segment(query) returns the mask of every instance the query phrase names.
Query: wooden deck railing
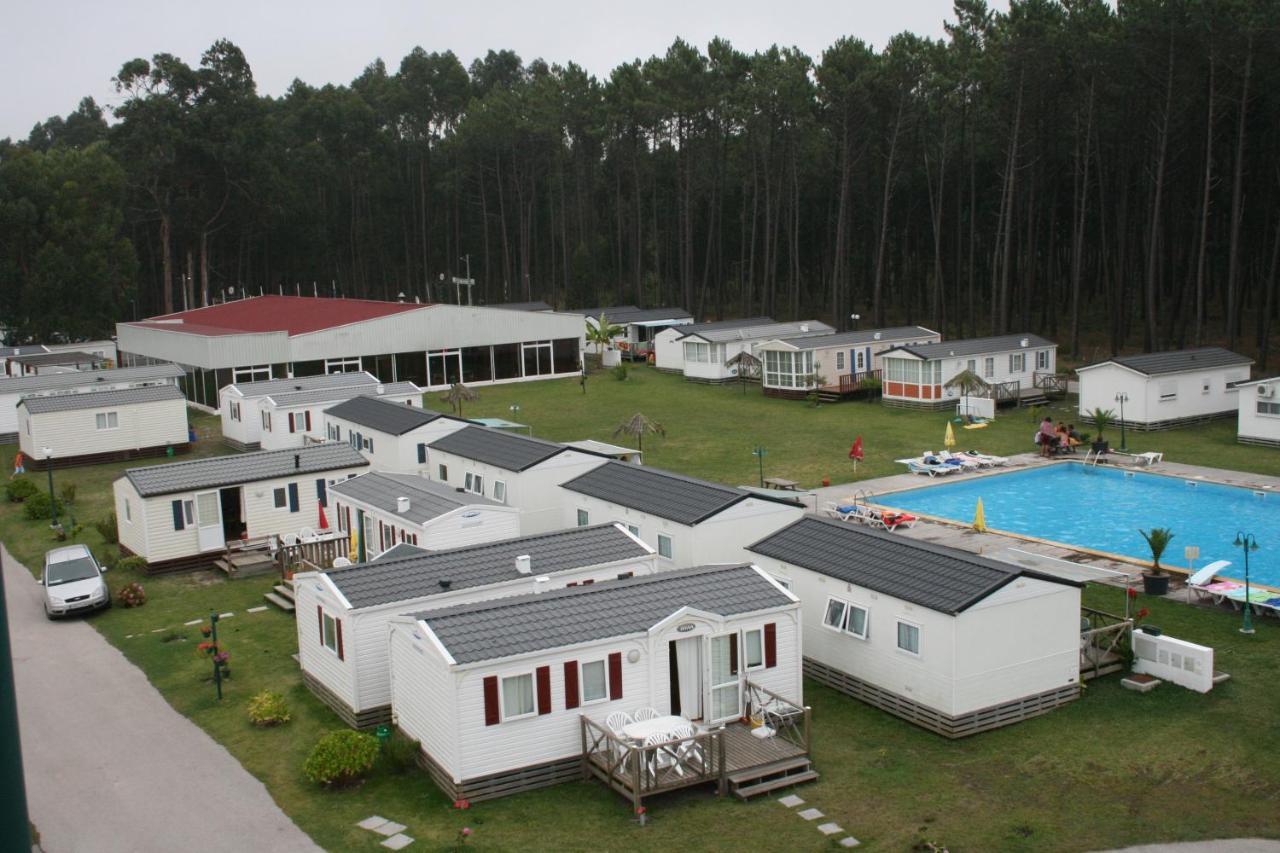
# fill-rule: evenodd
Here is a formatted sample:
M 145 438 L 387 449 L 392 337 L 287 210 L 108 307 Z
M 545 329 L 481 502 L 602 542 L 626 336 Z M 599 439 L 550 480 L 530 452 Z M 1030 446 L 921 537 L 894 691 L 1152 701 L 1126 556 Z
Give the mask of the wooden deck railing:
M 843 374 L 838 377 L 838 389 L 840 394 L 848 394 L 880 388 L 881 376 L 881 369 L 876 369 L 859 373 Z
M 757 720 L 773 729 L 778 737 L 785 739 L 806 752 L 809 752 L 811 729 L 811 712 L 809 706 L 801 706 L 749 680 L 746 684 L 747 692 L 747 714 L 753 721 Z
M 1080 668 L 1082 672 L 1092 668 L 1094 676 L 1098 675 L 1101 668 L 1112 663 L 1125 652 L 1125 642 L 1129 639 L 1133 626 L 1132 619 L 1102 611 L 1082 607 L 1081 655 Z
M 651 746 L 640 746 L 616 736 L 601 723 L 582 715 L 580 721 L 583 773 L 584 779 L 594 776 L 630 800 L 634 809 L 639 809 L 645 797 L 693 785 L 716 782 L 722 794 L 727 788 L 724 736 L 723 728 L 699 733 L 687 738 L 670 740 Z
M 277 563 L 282 573 L 305 562 L 321 568 L 327 568 L 332 566 L 334 559 L 348 556 L 350 549 L 350 538 L 347 533 L 338 536 L 317 541 L 287 545 L 281 544 L 275 553 Z
M 1063 374 L 1056 374 L 1045 372 L 1034 372 L 1033 377 L 1033 386 L 1040 389 L 1046 394 L 1066 394 L 1068 390 L 1069 375 Z

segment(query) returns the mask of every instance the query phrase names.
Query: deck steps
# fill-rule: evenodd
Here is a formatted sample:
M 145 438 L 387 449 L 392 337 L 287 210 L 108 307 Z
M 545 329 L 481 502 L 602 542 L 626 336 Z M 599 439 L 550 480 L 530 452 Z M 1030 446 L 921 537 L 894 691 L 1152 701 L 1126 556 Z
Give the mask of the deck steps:
M 213 561 L 214 567 L 225 573 L 231 579 L 256 576 L 270 573 L 276 570 L 276 563 L 268 553 L 254 551 L 245 552 L 229 552 L 224 556 Z
M 294 612 L 295 608 L 295 603 L 293 585 L 291 580 L 287 580 L 274 587 L 272 592 L 266 593 L 264 596 L 265 600 L 286 612 Z
M 1050 402 L 1048 398 L 1042 394 L 1039 395 L 1023 397 L 1018 399 L 1017 406 L 1027 408 L 1034 406 L 1045 406 Z
M 799 784 L 816 780 L 819 774 L 812 769 L 809 757 L 801 756 L 746 769 L 727 776 L 731 792 L 740 799 L 745 800 L 758 795 Z

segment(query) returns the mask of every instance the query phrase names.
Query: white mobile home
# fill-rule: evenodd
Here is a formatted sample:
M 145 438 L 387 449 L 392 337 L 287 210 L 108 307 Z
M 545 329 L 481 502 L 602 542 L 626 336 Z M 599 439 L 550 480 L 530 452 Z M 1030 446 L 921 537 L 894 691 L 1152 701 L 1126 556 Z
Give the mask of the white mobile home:
M 882 401 L 887 405 L 939 409 L 954 407 L 960 399 L 960 391 L 944 387 L 957 374 L 966 370 L 973 372 L 992 386 L 992 394 L 998 402 L 1011 401 L 1042 394 L 1035 381 L 1056 373 L 1056 344 L 1036 335 L 1025 333 L 982 338 L 955 340 L 915 346 L 897 346 L 880 353 L 882 368 Z
M 287 404 L 306 405 L 315 410 L 309 428 L 304 414 L 301 425 L 303 433 L 323 432 L 322 411 L 332 405 L 358 395 L 375 392 L 380 382 L 368 372 L 347 372 L 304 377 L 234 383 L 221 389 L 218 397 L 223 439 L 229 445 L 240 450 L 262 450 L 263 435 L 268 432 L 296 436 L 299 446 L 302 442 L 301 435 L 297 435 L 297 418 L 292 419 L 293 432 L 289 431 L 290 419 L 273 417 L 278 399 Z
M 430 464 L 428 445 L 435 440 L 467 426 L 470 421 L 423 408 L 413 407 L 389 400 L 385 397 L 357 396 L 329 408 L 324 413 L 326 439 L 346 442 L 364 454 L 374 468 L 379 471 L 408 472 L 429 476 Z
M 751 565 L 702 567 L 420 613 L 391 620 L 392 707 L 400 729 L 419 742 L 431 775 L 449 797 L 482 800 L 524 788 L 581 778 L 584 755 L 583 716 L 603 726 L 610 713 L 647 708 L 707 724 L 733 723 L 745 713 L 750 683 L 801 702 L 800 616 L 795 598 Z
M 17 422 L 16 405 L 22 397 L 78 393 L 165 384 L 176 385 L 183 372 L 176 364 L 157 364 L 144 367 L 44 375 L 8 379 L 0 378 L 0 443 L 17 442 Z
M 799 597 L 804 614 L 804 663 L 806 674 L 828 686 L 949 737 L 960 737 L 1034 716 L 1076 699 L 1079 693 L 1081 636 L 1080 585 L 954 549 L 844 523 L 810 516 L 748 547 L 760 566 Z
M 1241 443 L 1280 446 L 1280 376 L 1236 384 L 1238 408 L 1238 423 L 1237 440 Z
M 265 451 L 129 469 L 113 485 L 120 551 L 146 559 L 149 573 L 206 567 L 225 553 L 227 543 L 239 539 L 295 534 L 306 528 L 321 530 L 321 508 L 329 506 L 328 487 L 334 482 L 362 472 L 369 463 L 349 446 L 338 444 L 322 444 L 285 451 Z
M 645 575 L 655 572 L 652 552 L 619 527 L 603 525 L 587 529 L 564 531 L 434 552 L 390 552 L 375 562 L 349 567 L 294 575 L 299 656 L 304 679 L 312 691 L 353 727 L 365 727 L 389 721 L 391 708 L 387 623 L 392 617 L 489 599 L 612 579 L 627 574 Z
M 1237 415 L 1240 405 L 1237 385 L 1248 380 L 1253 359 L 1218 347 L 1203 348 L 1114 357 L 1105 361 L 1078 368 L 1080 418 L 1088 420 L 1090 413 L 1099 408 L 1113 410 L 1119 426 L 1123 397 L 1123 422 L 1128 428 L 1159 429 L 1192 422 Z
M 805 510 L 797 500 L 780 495 L 775 498 L 662 470 L 612 460 L 563 483 L 563 526 L 616 522 L 621 523 L 658 552 L 660 565 L 678 568 L 743 559 L 743 545 L 800 519 Z
M 644 309 L 631 305 L 579 309 L 571 312 L 585 317 L 586 322 L 599 329 L 602 315 L 609 326 L 619 326 L 623 331 L 612 339 L 612 347 L 633 359 L 646 359 L 653 350 L 653 342 L 656 335 L 671 327 L 693 324 L 693 316 L 683 309 L 671 307 Z
M 335 401 L 335 391 L 322 389 L 269 395 L 259 401 L 261 431 L 259 437 L 260 448 L 266 450 L 283 449 L 327 440 L 324 413 Z M 401 408 L 420 407 L 422 400 L 422 389 L 410 382 L 398 382 L 368 386 L 358 386 L 339 389 L 339 400 L 354 392 L 369 395 Z
M 681 338 L 691 333 L 705 331 L 730 330 L 761 326 L 776 323 L 772 317 L 754 317 L 734 320 L 726 320 L 682 325 L 671 327 L 655 334 L 653 338 L 654 366 L 659 370 L 666 372 L 683 373 L 685 364 L 685 351 Z
M 29 354 L 15 354 L 6 358 L 6 374 L 11 377 L 36 376 L 105 369 L 109 367 L 109 360 L 97 354 L 75 350 L 33 352 Z
M 759 344 L 778 337 L 822 339 L 833 334 L 834 328 L 815 319 L 784 323 L 772 322 L 746 327 L 708 329 L 699 327 L 684 327 L 687 333 L 677 341 L 683 349 L 683 373 L 686 379 L 708 382 L 726 382 L 738 378 L 738 367 L 729 367 L 725 363 L 743 352 L 756 357 Z
M 106 461 L 163 455 L 170 451 L 181 454 L 189 449 L 189 432 L 186 401 L 177 385 L 165 384 L 155 386 L 25 398 L 18 403 L 19 443 L 30 467 L 41 470 L 51 458 L 59 465 L 89 464 Z
M 569 447 L 565 445 L 482 426 L 467 426 L 430 443 L 427 448 L 432 464 L 431 476 L 438 481 L 519 509 L 521 513 L 521 532 L 526 535 L 564 528 L 564 495 L 556 487 L 562 483 L 607 462 L 607 457 Z
M 935 343 L 941 340 L 940 334 L 924 327 L 910 326 L 838 333 L 821 336 L 780 337 L 759 343 L 755 353 L 762 360 L 764 370 L 762 384 L 767 396 L 794 397 L 803 396 L 819 385 L 854 390 L 863 379 L 880 376 L 882 368 L 880 354 L 893 347 Z
M 416 475 L 371 471 L 334 484 L 330 489 L 335 515 L 333 522 L 342 533 L 355 532 L 356 551 L 361 562 L 375 558 L 401 542 L 433 550 L 458 547 L 519 536 L 520 530 L 520 511 L 477 495 L 466 493 Z

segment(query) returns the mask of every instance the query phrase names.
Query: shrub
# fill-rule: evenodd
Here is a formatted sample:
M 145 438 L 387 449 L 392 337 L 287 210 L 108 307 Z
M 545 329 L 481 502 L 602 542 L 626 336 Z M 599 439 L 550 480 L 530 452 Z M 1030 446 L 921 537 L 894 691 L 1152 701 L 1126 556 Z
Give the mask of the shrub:
M 132 582 L 120 588 L 117 593 L 117 600 L 123 607 L 128 608 L 143 606 L 146 602 L 146 595 L 142 585 L 136 582 Z
M 116 513 L 113 511 L 103 518 L 92 522 L 92 526 L 96 529 L 106 543 L 111 544 L 117 544 L 119 540 L 118 537 L 118 523 Z
M 77 485 L 73 482 L 63 482 L 59 488 L 59 496 L 64 504 L 73 504 L 76 499 Z
M 146 565 L 146 561 L 143 557 L 134 556 L 132 557 L 126 557 L 121 559 L 116 562 L 114 567 L 116 570 L 129 571 L 140 571 L 144 569 Z
M 388 772 L 399 774 L 411 771 L 416 767 L 416 760 L 420 750 L 420 742 L 410 738 L 396 731 L 384 744 L 382 750 L 382 764 Z
M 24 499 L 24 512 L 27 518 L 33 520 L 42 520 L 51 519 L 51 504 L 61 514 L 63 510 L 62 502 L 57 500 L 51 501 L 47 493 L 38 491 Z
M 350 730 L 341 730 L 326 734 L 319 740 L 304 764 L 304 773 L 309 780 L 325 786 L 338 786 L 350 784 L 364 777 L 372 768 L 378 756 L 378 742 L 374 736 Z
M 623 381 L 628 378 L 628 367 L 624 364 L 617 364 L 611 371 L 613 376 L 616 380 Z
M 6 496 L 9 502 L 22 502 L 38 492 L 37 486 L 28 479 L 20 477 L 12 480 L 6 485 Z
M 247 706 L 248 715 L 254 725 L 262 727 L 274 726 L 289 722 L 291 718 L 286 702 L 280 694 L 264 690 L 252 697 Z

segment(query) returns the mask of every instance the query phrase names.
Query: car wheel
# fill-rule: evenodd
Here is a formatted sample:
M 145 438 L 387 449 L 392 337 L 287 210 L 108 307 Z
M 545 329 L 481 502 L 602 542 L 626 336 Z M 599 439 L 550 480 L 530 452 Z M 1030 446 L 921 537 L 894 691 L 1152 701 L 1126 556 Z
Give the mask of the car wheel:
M 45 612 L 46 618 L 50 621 L 55 621 L 56 618 L 46 607 Z

